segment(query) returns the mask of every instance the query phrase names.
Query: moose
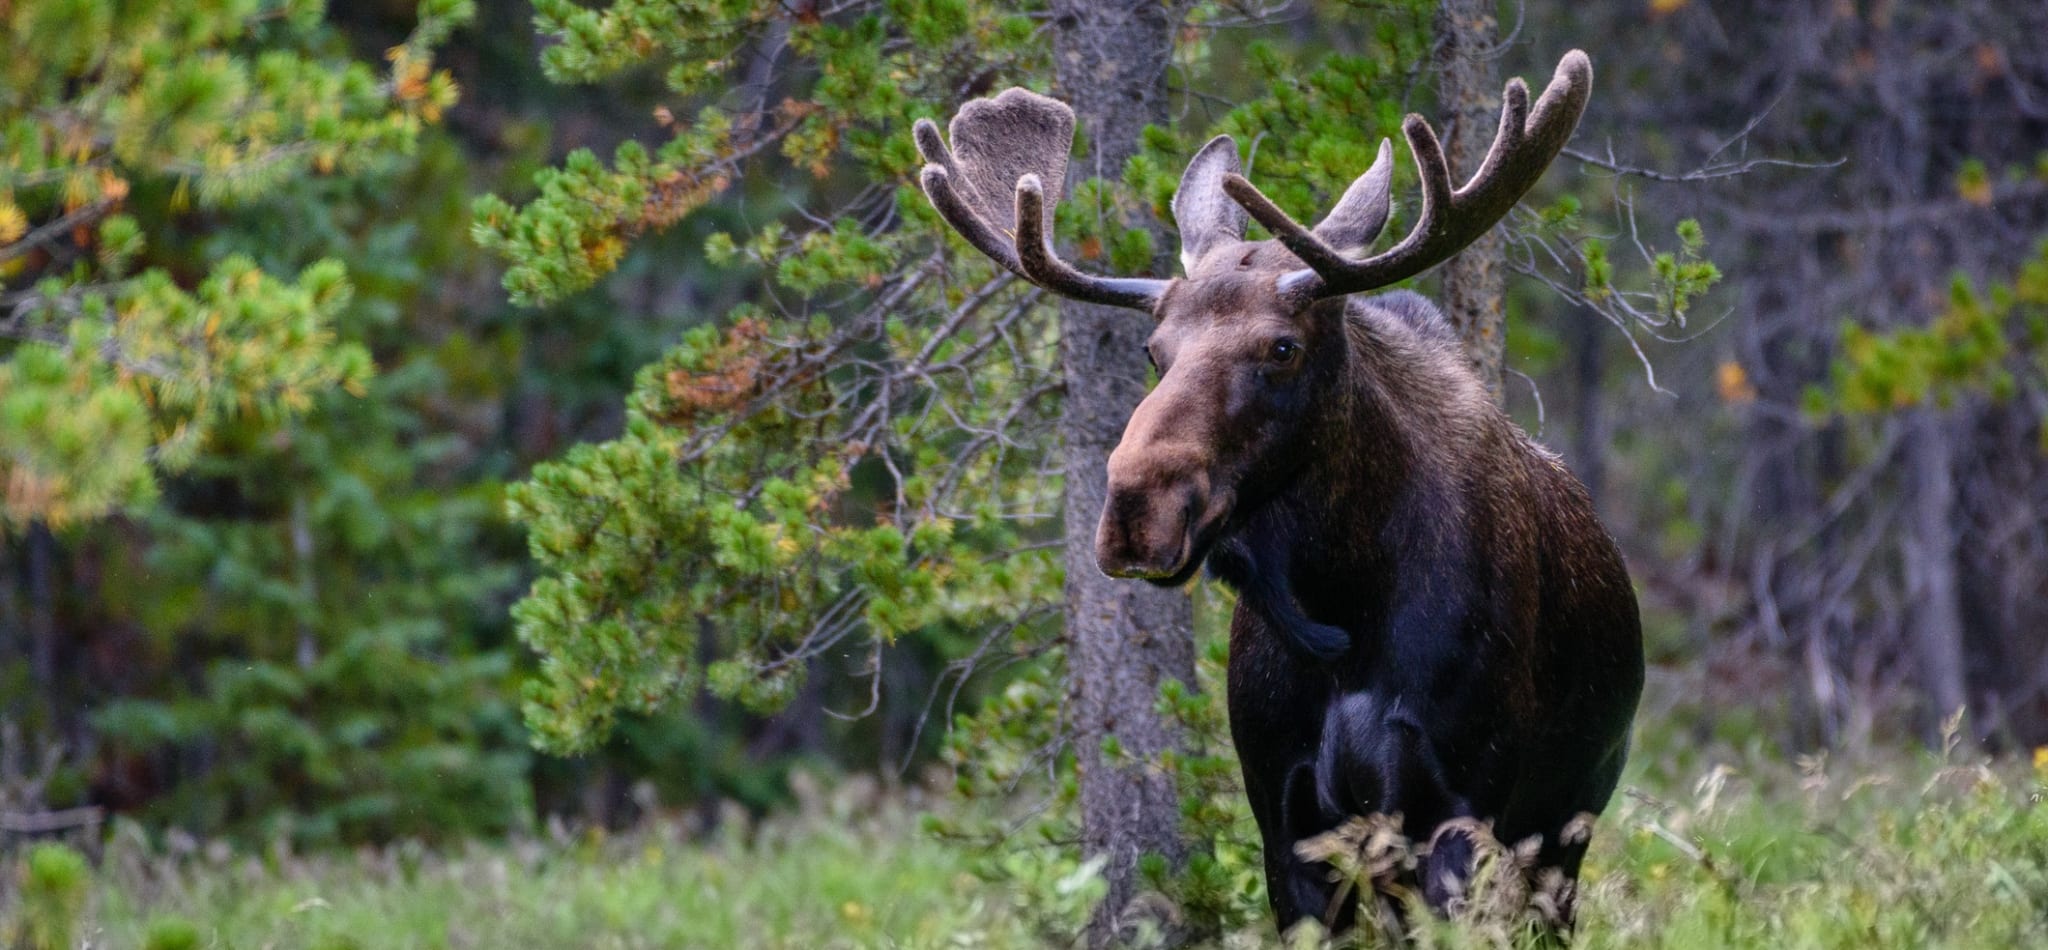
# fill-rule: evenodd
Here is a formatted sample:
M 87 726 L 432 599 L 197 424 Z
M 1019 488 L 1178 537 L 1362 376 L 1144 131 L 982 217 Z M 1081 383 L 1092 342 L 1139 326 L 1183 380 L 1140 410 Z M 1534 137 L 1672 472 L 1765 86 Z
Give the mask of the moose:
M 1328 867 L 1299 858 L 1295 845 L 1361 814 L 1398 816 L 1403 834 L 1426 846 L 1404 882 L 1440 914 L 1454 907 L 1474 872 L 1482 826 L 1503 843 L 1536 842 L 1535 867 L 1560 885 L 1553 924 L 1567 929 L 1590 817 L 1604 810 L 1620 775 L 1644 674 L 1638 607 L 1624 562 L 1580 482 L 1498 407 L 1463 355 L 1457 335 L 1430 301 L 1408 290 L 1356 297 L 1427 271 L 1494 227 L 1538 180 L 1574 131 L 1591 92 L 1591 63 L 1574 49 L 1534 105 L 1519 78 L 1505 86 L 1499 131 L 1479 170 L 1455 189 L 1437 136 L 1419 115 L 1403 125 L 1423 193 L 1411 233 L 1382 252 L 1364 256 L 1391 217 L 1392 144 L 1313 228 L 1300 225 L 1241 176 L 1237 144 L 1225 135 L 1208 142 L 1188 164 L 1170 208 L 1182 240 L 1183 279 L 1101 277 L 1058 257 L 1048 239 L 1075 129 L 1066 105 L 1019 88 L 965 104 L 950 124 L 950 149 L 930 120 L 916 125 L 924 191 L 943 219 L 975 248 L 1020 277 L 1061 296 L 1149 312 L 1156 325 L 1146 349 L 1159 381 L 1136 409 L 1108 462 L 1108 491 L 1095 542 L 1099 568 L 1109 575 L 1180 586 L 1203 567 L 1237 592 L 1226 675 L 1229 722 L 1262 841 L 1271 908 L 1282 930 L 1309 916 L 1343 929 L 1359 914 L 1357 898 L 1339 894 Z M 1273 238 L 1245 241 L 1248 216 Z

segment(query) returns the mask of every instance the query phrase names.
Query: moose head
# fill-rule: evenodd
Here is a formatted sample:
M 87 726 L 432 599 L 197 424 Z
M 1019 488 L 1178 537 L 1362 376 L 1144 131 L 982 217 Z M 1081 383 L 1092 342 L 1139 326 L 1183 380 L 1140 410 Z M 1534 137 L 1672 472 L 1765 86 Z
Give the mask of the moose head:
M 1052 210 L 1062 187 L 1076 120 L 1067 105 L 1019 88 L 965 104 L 950 125 L 950 150 L 930 120 L 917 122 L 915 140 L 926 161 L 920 184 L 941 216 L 974 247 L 1017 276 L 1064 297 L 1150 312 L 1157 325 L 1147 347 L 1160 381 L 1137 408 L 1108 463 L 1108 495 L 1095 540 L 1099 567 L 1108 574 L 1179 585 L 1194 573 L 1237 514 L 1257 506 L 1262 493 L 1316 450 L 1311 408 L 1335 397 L 1351 361 L 1343 297 L 1413 277 L 1455 254 L 1494 226 L 1537 181 L 1575 130 L 1591 90 L 1591 66 L 1576 49 L 1566 54 L 1534 107 L 1520 78 L 1507 83 L 1498 133 L 1481 166 L 1463 186 L 1454 188 L 1439 140 L 1424 118 L 1410 114 L 1402 127 L 1419 175 L 1422 197 L 1413 231 L 1381 254 L 1358 256 L 1376 240 L 1391 215 L 1392 147 L 1383 140 L 1376 160 L 1312 229 L 1296 222 L 1241 176 L 1237 147 L 1228 135 L 1212 139 L 1189 162 L 1171 207 L 1182 241 L 1180 279 L 1118 278 L 1084 273 L 1056 255 L 1050 241 Z M 1273 240 L 1245 241 L 1247 216 L 1268 229 Z

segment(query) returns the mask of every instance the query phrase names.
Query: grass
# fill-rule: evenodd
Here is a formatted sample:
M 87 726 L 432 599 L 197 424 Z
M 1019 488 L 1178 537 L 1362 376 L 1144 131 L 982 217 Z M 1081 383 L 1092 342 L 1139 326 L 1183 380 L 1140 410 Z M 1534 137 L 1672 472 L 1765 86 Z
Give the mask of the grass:
M 115 834 L 96 868 L 49 871 L 90 877 L 71 891 L 17 868 L 26 896 L 0 900 L 0 945 L 29 944 L 23 904 L 72 909 L 79 919 L 64 945 L 102 947 L 460 948 L 465 947 L 1035 947 L 1080 919 L 1088 888 L 991 882 L 972 874 L 976 856 L 918 832 L 915 796 L 876 794 L 872 783 L 855 780 L 828 795 L 809 793 L 802 808 L 755 826 L 729 820 L 709 836 L 688 834 L 678 822 L 658 822 L 623 836 L 559 834 L 438 854 L 405 845 L 362 853 L 301 856 L 197 847 L 175 855 L 147 846 L 132 832 Z M 1723 757 L 1683 778 L 1662 778 L 1672 759 L 1711 761 L 1691 751 L 1642 761 L 1631 772 L 1631 790 L 1602 818 L 1582 884 L 1581 947 L 2048 947 L 2048 757 L 1995 764 L 1918 752 L 1846 766 L 1815 758 L 1789 764 L 1762 754 Z M 1497 946 L 1524 943 L 1513 915 L 1435 927 L 1418 936 L 1422 946 Z M 1228 947 L 1277 943 L 1262 915 L 1255 924 L 1218 939 Z
M 393 948 L 563 948 L 1036 946 L 1011 896 L 969 874 L 967 856 L 915 832 L 916 821 L 902 798 L 886 799 L 858 785 L 751 829 L 741 816 L 705 840 L 674 821 L 654 822 L 627 835 L 563 835 L 465 848 L 449 855 L 403 846 L 356 853 L 307 856 L 238 854 L 219 847 L 170 856 L 117 832 L 95 876 L 77 937 L 91 947 Z M 12 947 L 9 922 L 0 910 L 0 946 Z
M 1583 883 L 1582 930 L 1585 947 L 1842 947 L 1955 948 L 2048 946 L 2048 805 L 2042 801 L 2048 763 L 1948 764 L 1913 754 L 1892 762 L 1831 769 L 1825 759 L 1806 758 L 1795 768 L 1769 763 L 1745 771 L 1717 764 L 1680 795 L 1667 799 L 1637 791 L 1611 810 L 1604 838 L 1597 838 Z

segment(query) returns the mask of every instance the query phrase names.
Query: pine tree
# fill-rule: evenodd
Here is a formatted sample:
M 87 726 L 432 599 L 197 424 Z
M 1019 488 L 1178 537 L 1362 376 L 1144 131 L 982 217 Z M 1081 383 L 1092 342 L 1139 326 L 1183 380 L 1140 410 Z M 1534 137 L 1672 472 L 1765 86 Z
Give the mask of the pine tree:
M 469 0 L 427 0 L 413 34 L 390 52 L 386 74 L 337 54 L 321 26 L 322 3 L 233 0 L 196 6 L 59 0 L 0 8 L 0 278 L 0 520 L 12 533 L 35 521 L 61 525 L 147 504 L 159 491 L 158 474 L 190 463 L 219 424 L 240 417 L 275 419 L 306 409 L 315 394 L 333 386 L 360 392 L 371 370 L 363 349 L 336 344 L 331 324 L 350 296 L 346 273 L 333 262 L 316 262 L 293 274 L 267 274 L 242 255 L 210 262 L 197 274 L 150 265 L 150 246 L 174 241 L 196 216 L 247 204 L 304 175 L 354 175 L 410 151 L 420 131 L 456 97 L 453 82 L 432 68 L 430 49 L 470 14 Z
M 432 129 L 457 92 L 429 56 L 470 13 L 469 3 L 428 0 L 383 67 L 356 60 L 319 3 L 166 5 L 71 2 L 6 7 L 5 157 L 0 159 L 0 266 L 7 270 L 0 367 L 0 562 L 10 569 L 0 596 L 0 716 L 100 759 L 69 761 L 51 796 L 154 807 L 152 814 L 198 831 L 250 830 L 311 842 L 503 830 L 531 813 L 522 732 L 503 697 L 514 677 L 509 655 L 488 643 L 502 590 L 512 582 L 511 552 L 492 540 L 499 500 L 488 483 L 451 492 L 427 473 L 450 446 L 422 431 L 416 414 L 447 392 L 461 349 L 427 350 L 402 337 L 433 285 L 434 241 L 466 250 L 467 209 L 445 203 L 437 239 L 431 197 L 469 189 L 461 158 Z M 391 194 L 408 188 L 418 199 L 394 207 Z M 19 564 L 28 597 L 11 598 Z

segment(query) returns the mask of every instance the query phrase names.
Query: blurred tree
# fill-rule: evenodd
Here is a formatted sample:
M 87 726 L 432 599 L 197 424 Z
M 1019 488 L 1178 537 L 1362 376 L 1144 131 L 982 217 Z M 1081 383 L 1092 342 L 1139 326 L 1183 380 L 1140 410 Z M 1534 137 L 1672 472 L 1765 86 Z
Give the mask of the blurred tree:
M 1932 740 L 1942 720 L 1966 705 L 1977 737 L 2031 745 L 2048 737 L 2048 676 L 2037 633 L 2048 619 L 2048 529 L 2044 529 L 2043 380 L 2032 370 L 2035 311 L 2025 301 L 2028 259 L 2047 227 L 2048 56 L 2027 38 L 2048 30 L 2048 6 L 2004 3 L 1693 3 L 1573 7 L 1543 29 L 1643 37 L 1608 58 L 1624 87 L 1581 138 L 1636 136 L 1624 159 L 1587 153 L 1588 165 L 1621 172 L 1615 189 L 1689 179 L 1689 189 L 1653 191 L 1663 209 L 1696 213 L 1721 236 L 1736 288 L 1731 324 L 1689 393 L 1668 407 L 1629 406 L 1620 428 L 1644 435 L 1641 527 L 1663 547 L 1650 586 L 1675 593 L 1726 696 L 1783 695 L 1802 702 L 1790 742 L 1863 745 L 1903 730 Z M 1830 163 L 1825 170 L 1771 168 L 1760 154 Z M 1732 169 L 1748 169 L 1740 188 L 1699 187 Z M 1698 161 L 1695 172 L 1650 173 L 1630 161 L 1681 168 Z
M 142 669 L 192 670 L 189 682 L 169 677 L 129 682 L 93 718 L 102 741 L 96 798 L 111 805 L 147 805 L 151 817 L 195 829 L 228 829 L 305 844 L 447 837 L 500 831 L 526 823 L 532 811 L 529 758 L 509 693 L 516 682 L 500 616 L 505 595 L 516 579 L 516 550 L 502 534 L 498 484 L 475 476 L 474 441 L 434 424 L 435 415 L 463 413 L 465 404 L 504 398 L 494 379 L 516 340 L 450 319 L 432 300 L 447 272 L 465 267 L 467 165 L 454 142 L 428 136 L 413 167 L 379 174 L 293 181 L 257 205 L 218 217 L 213 233 L 193 246 L 205 258 L 242 254 L 267 267 L 322 254 L 341 258 L 362 289 L 333 323 L 337 339 L 375 353 L 380 371 L 359 396 L 333 392 L 316 395 L 308 411 L 274 426 L 250 421 L 223 423 L 189 467 L 167 483 L 162 503 L 124 525 L 82 533 L 77 547 L 104 546 L 98 569 L 103 608 L 79 623 L 109 631 Z M 395 193 L 418 199 L 394 204 L 379 199 Z
M 448 396 L 491 376 L 504 354 L 452 333 L 421 347 L 414 320 L 468 250 L 464 156 L 428 131 L 455 99 L 454 82 L 430 66 L 430 51 L 470 15 L 469 3 L 434 0 L 402 13 L 399 42 L 383 41 L 388 76 L 357 60 L 318 3 L 217 3 L 194 9 L 83 2 L 11 6 L 0 214 L 21 224 L 0 239 L 8 287 L 0 357 L 0 484 L 5 484 L 7 595 L 0 593 L 0 712 L 73 753 L 49 797 L 139 807 L 197 830 L 248 829 L 314 842 L 503 829 L 531 813 L 521 729 L 500 697 L 512 679 L 508 655 L 488 649 L 514 552 L 489 538 L 499 500 L 488 484 L 465 491 L 436 476 L 463 447 L 433 433 Z M 400 208 L 388 200 L 395 187 L 418 197 Z
M 260 271 L 245 257 L 227 257 L 201 273 L 180 275 L 145 264 L 144 249 L 193 211 L 245 204 L 304 174 L 355 174 L 410 150 L 422 125 L 435 120 L 456 97 L 452 80 L 432 70 L 430 49 L 470 12 L 468 0 L 428 0 L 413 34 L 391 51 L 389 77 L 321 48 L 321 3 L 236 0 L 193 8 L 65 0 L 9 5 L 5 11 L 4 92 L 0 92 L 0 263 L 6 284 L 0 334 L 0 515 L 12 535 L 36 520 L 56 525 L 146 503 L 158 491 L 153 470 L 187 464 L 217 424 L 240 415 L 271 416 L 305 409 L 313 393 L 335 385 L 360 390 L 370 368 L 361 347 L 335 346 L 330 323 L 350 293 L 342 268 L 323 262 L 283 278 Z
M 183 276 L 146 263 L 149 240 L 170 235 L 193 209 L 225 207 L 255 199 L 297 175 L 356 172 L 408 150 L 419 128 L 454 99 L 453 83 L 430 68 L 429 48 L 468 13 L 462 0 L 428 2 L 414 34 L 392 51 L 390 79 L 318 48 L 319 4 L 224 3 L 192 11 L 79 0 L 8 6 L 0 130 L 7 146 L 0 164 L 0 368 L 0 529 L 25 581 L 26 604 L 0 603 L 27 616 L 0 627 L 29 630 L 29 644 L 0 640 L 0 657 L 28 656 L 34 681 L 55 681 L 51 527 L 143 504 L 158 494 L 155 471 L 189 464 L 216 426 L 240 416 L 271 418 L 304 409 L 314 393 L 335 386 L 360 390 L 370 366 L 361 347 L 335 345 L 330 323 L 351 292 L 341 266 L 320 261 L 285 279 L 266 274 L 245 257 L 230 257 Z

